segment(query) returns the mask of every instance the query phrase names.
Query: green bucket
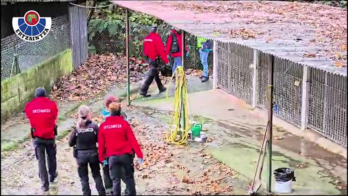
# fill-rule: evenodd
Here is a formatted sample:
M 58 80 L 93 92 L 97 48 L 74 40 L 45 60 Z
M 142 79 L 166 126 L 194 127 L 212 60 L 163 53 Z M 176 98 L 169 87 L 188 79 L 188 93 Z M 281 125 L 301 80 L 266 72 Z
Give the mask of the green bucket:
M 200 136 L 200 134 L 202 130 L 202 124 L 196 123 L 192 125 L 191 128 L 192 137 L 193 139 L 195 138 L 199 138 Z

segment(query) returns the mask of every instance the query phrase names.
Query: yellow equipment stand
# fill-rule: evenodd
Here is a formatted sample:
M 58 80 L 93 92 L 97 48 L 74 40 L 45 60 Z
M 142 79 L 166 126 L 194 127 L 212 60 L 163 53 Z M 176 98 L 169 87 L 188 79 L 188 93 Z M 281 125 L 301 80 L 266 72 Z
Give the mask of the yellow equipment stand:
M 175 86 L 174 105 L 174 109 L 173 120 L 171 124 L 169 133 L 167 133 L 167 141 L 173 144 L 182 145 L 187 144 L 190 127 L 188 111 L 188 104 L 186 75 L 183 66 L 178 66 L 172 76 L 173 79 L 175 76 Z M 170 83 L 166 93 L 167 99 L 169 92 L 171 83 Z

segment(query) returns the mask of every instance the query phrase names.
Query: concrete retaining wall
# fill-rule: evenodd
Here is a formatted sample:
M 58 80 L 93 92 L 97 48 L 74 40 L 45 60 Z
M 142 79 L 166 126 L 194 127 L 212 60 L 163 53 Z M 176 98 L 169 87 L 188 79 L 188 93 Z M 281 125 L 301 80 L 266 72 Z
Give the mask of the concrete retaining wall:
M 69 49 L 57 55 L 38 65 L 31 68 L 26 71 L 15 76 L 1 81 L 1 123 L 8 118 L 14 113 L 23 110 L 27 102 L 33 98 L 35 89 L 38 87 L 44 87 L 49 92 L 57 79 L 64 75 L 71 73 L 73 71 L 72 56 L 72 51 Z

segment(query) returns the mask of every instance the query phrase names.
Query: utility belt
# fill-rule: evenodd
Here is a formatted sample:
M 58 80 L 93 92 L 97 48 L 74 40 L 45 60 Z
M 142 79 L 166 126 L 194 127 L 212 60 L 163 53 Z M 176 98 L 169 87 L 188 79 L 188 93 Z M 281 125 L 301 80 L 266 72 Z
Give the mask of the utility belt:
M 132 158 L 133 160 L 135 157 L 135 152 L 132 148 L 132 153 L 128 153 L 128 156 L 129 154 Z M 109 157 L 106 157 L 105 161 L 106 159 L 108 164 L 109 162 Z
M 95 150 L 97 153 L 97 147 L 90 149 L 78 149 L 75 145 L 73 148 L 73 157 L 76 158 L 77 158 L 78 151 L 84 151 L 85 150 L 86 151 L 90 151 Z
M 156 57 L 156 58 L 157 59 L 153 60 L 149 58 L 148 59 L 149 65 L 151 66 L 158 67 L 159 65 L 161 60 L 160 57 Z
M 45 138 L 41 138 L 34 135 L 35 129 L 36 128 L 32 128 L 30 129 L 31 135 L 31 137 L 34 138 L 44 139 Z M 54 130 L 54 135 L 57 136 L 58 132 L 58 127 L 59 126 L 55 125 Z

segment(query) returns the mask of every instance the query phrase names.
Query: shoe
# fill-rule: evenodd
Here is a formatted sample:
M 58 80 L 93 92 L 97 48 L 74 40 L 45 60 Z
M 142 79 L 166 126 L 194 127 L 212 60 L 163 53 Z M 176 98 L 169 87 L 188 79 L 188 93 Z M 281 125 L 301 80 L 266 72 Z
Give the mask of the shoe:
M 54 176 L 50 176 L 50 182 L 53 183 L 56 178 L 57 178 L 58 174 L 56 171 L 56 174 Z
M 201 79 L 202 83 L 203 83 L 208 81 L 209 79 L 209 77 L 204 77 L 206 76 L 202 77 L 202 81 Z
M 129 195 L 129 191 L 127 190 L 126 189 L 123 193 L 123 195 L 128 196 Z
M 47 192 L 49 189 L 49 187 L 41 187 L 41 189 L 43 192 Z
M 112 189 L 110 188 L 108 189 L 106 189 L 106 195 L 112 195 Z
M 144 97 L 151 97 L 151 94 L 143 93 L 145 92 L 140 92 L 139 94 Z
M 159 93 L 165 92 L 167 89 L 166 87 L 163 87 L 159 89 Z
M 201 79 L 205 76 L 200 76 L 199 79 Z

